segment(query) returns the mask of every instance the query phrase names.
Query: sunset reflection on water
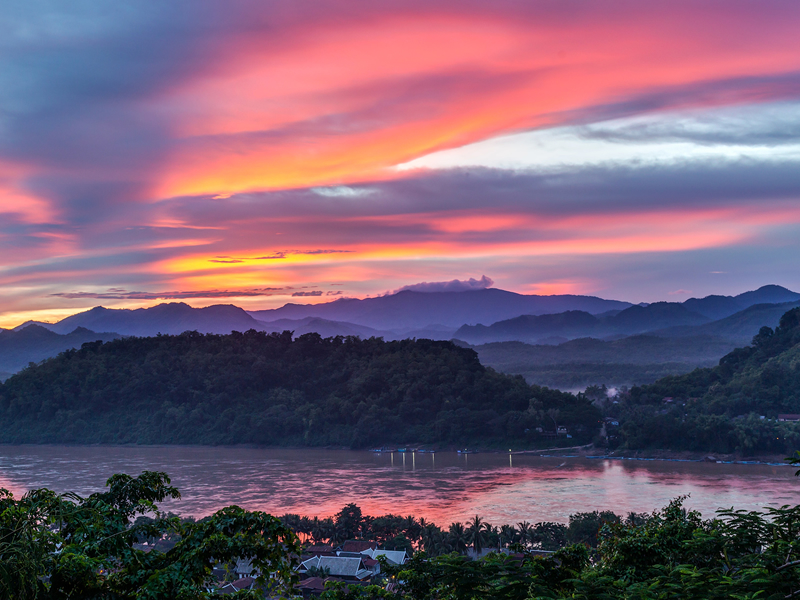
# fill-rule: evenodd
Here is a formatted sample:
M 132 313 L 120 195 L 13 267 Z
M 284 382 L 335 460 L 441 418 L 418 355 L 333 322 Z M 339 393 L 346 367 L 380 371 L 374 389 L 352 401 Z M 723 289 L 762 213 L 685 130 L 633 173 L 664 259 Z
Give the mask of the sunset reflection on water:
M 163 504 L 163 508 L 185 515 L 203 516 L 230 504 L 277 514 L 292 512 L 312 516 L 331 516 L 349 501 L 358 504 L 367 515 L 390 513 L 420 517 L 443 525 L 480 515 L 494 524 L 548 521 L 566 522 L 574 512 L 609 509 L 623 515 L 630 511 L 647 512 L 662 507 L 678 495 L 690 495 L 687 505 L 710 517 L 720 507 L 751 509 L 800 503 L 800 486 L 793 469 L 782 466 L 542 457 L 503 454 L 409 453 L 375 453 L 359 451 L 312 449 L 266 449 L 194 447 L 118 447 L 0 446 L 0 485 L 18 494 L 38 486 L 85 495 L 101 489 L 106 478 L 118 471 L 136 475 L 143 470 L 167 471 L 182 494 L 182 500 Z

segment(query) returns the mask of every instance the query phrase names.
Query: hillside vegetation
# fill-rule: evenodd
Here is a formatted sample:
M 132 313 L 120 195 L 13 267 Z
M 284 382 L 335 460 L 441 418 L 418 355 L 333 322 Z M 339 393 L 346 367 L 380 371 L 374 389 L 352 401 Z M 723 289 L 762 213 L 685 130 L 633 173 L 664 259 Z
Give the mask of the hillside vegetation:
M 188 333 L 179 335 L 121 339 L 106 343 L 89 343 L 21 371 L 0 386 L 0 442 L 67 442 L 90 443 L 328 445 L 359 447 L 389 443 L 423 443 L 465 446 L 495 444 L 537 444 L 537 426 L 548 432 L 565 425 L 577 442 L 590 440 L 598 428 L 599 412 L 585 398 L 526 384 L 523 378 L 500 374 L 481 365 L 475 352 L 447 342 L 426 340 L 386 342 L 380 339 L 324 338 L 312 333 L 293 340 L 290 332 L 268 334 L 254 331 L 224 335 Z
M 790 452 L 800 446 L 800 427 L 795 423 L 779 421 L 779 414 L 800 414 L 800 307 L 784 313 L 777 328 L 763 327 L 750 346 L 736 349 L 723 357 L 716 367 L 695 370 L 688 374 L 664 378 L 650 385 L 633 388 L 612 411 L 618 413 L 622 426 L 617 434 L 619 443 L 629 448 L 645 448 L 650 447 L 727 452 Z

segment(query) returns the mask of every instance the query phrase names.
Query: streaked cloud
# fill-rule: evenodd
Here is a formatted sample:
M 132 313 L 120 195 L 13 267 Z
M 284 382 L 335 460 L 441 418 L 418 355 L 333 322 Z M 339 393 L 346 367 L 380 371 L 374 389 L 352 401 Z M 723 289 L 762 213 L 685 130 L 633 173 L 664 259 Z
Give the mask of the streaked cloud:
M 198 305 L 228 296 L 251 308 L 278 304 L 304 285 L 317 286 L 307 302 L 324 301 L 334 280 L 356 297 L 425 282 L 448 282 L 486 273 L 500 287 L 541 294 L 561 290 L 651 301 L 674 291 L 733 293 L 768 282 L 800 288 L 792 258 L 800 249 L 800 47 L 795 43 L 800 16 L 793 3 L 707 2 L 510 2 L 374 3 L 346 1 L 257 3 L 246 0 L 103 5 L 11 0 L 0 11 L 0 227 L 0 321 L 76 311 L 98 300 L 118 306 L 139 306 L 165 299 L 194 299 Z
M 130 300 L 160 300 L 193 299 L 236 298 L 270 296 L 277 292 L 282 291 L 282 288 L 261 288 L 259 289 L 219 290 L 202 290 L 182 291 L 152 292 L 130 291 L 119 289 L 110 289 L 105 292 L 59 292 L 50 296 L 70 299 Z
M 588 124 L 550 128 L 498 137 L 453 149 L 436 152 L 397 166 L 399 170 L 426 168 L 441 169 L 480 167 L 515 170 L 553 171 L 591 165 L 654 165 L 680 162 L 745 160 L 800 163 L 800 103 L 784 103 L 740 106 L 732 108 L 708 108 L 630 117 Z

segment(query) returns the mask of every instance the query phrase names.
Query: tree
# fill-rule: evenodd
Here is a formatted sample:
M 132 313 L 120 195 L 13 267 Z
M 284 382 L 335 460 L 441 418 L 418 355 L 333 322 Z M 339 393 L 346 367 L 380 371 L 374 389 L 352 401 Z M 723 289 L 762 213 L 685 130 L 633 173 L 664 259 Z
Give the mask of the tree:
M 147 471 L 136 477 L 115 474 L 107 482 L 107 491 L 84 497 L 72 493 L 60 495 L 46 489 L 30 491 L 17 501 L 7 490 L 0 490 L 0 597 L 17 599 L 78 598 L 113 598 L 117 600 L 160 600 L 166 598 L 211 598 L 215 595 L 208 590 L 214 565 L 247 558 L 259 574 L 257 581 L 263 589 L 289 589 L 295 578 L 294 568 L 299 550 L 296 535 L 276 518 L 261 512 L 249 512 L 232 505 L 198 522 L 160 515 L 156 502 L 181 496 L 165 473 Z M 155 550 L 147 553 L 134 547 L 138 539 L 172 536 L 178 541 L 166 552 Z M 156 519 L 136 520 L 146 513 L 157 514 Z
M 499 547 L 506 547 L 513 543 L 516 540 L 517 532 L 512 525 L 505 524 L 500 527 L 499 532 Z
M 526 547 L 533 541 L 532 536 L 532 528 L 531 524 L 526 521 L 521 522 L 517 523 L 517 529 L 519 537 L 519 543 Z
M 345 539 L 357 538 L 361 536 L 362 527 L 364 519 L 360 507 L 353 503 L 349 503 L 343 507 L 335 517 L 335 522 Z
M 568 542 L 573 544 L 578 543 L 586 544 L 591 547 L 596 547 L 598 543 L 598 537 L 601 527 L 607 523 L 619 523 L 621 520 L 619 516 L 610 511 L 595 511 L 587 513 L 578 513 L 569 516 L 569 524 L 566 530 L 566 538 Z
M 450 525 L 446 538 L 447 544 L 450 550 L 464 555 L 466 552 L 468 540 L 464 527 L 461 523 L 455 522 Z
M 483 548 L 484 548 L 487 537 L 486 524 L 477 514 L 471 521 L 466 531 L 467 541 L 472 544 L 475 553 L 479 556 Z
M 558 429 L 558 420 L 560 416 L 560 410 L 555 408 L 551 408 L 546 411 L 547 416 L 552 420 L 554 426 L 554 430 L 557 431 Z

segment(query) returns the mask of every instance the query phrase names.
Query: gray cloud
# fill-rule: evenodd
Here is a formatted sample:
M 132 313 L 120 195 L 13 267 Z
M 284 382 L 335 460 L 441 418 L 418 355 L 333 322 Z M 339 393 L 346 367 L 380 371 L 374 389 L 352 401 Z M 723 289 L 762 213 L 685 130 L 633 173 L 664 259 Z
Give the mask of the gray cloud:
M 779 146 L 789 144 L 800 144 L 800 103 L 796 101 L 720 108 L 665 115 L 657 114 L 638 118 L 621 126 L 614 122 L 592 124 L 579 128 L 579 134 L 586 139 L 599 139 L 621 143 L 632 142 L 690 142 L 708 145 Z
M 313 297 L 322 296 L 323 292 L 320 290 L 316 290 L 312 291 L 301 291 L 292 293 L 292 297 Z
M 232 197 L 229 203 L 203 198 L 179 198 L 169 203 L 168 212 L 182 216 L 196 225 L 213 226 L 227 221 L 233 223 L 263 222 L 274 230 L 290 231 L 293 223 L 280 220 L 306 217 L 296 226 L 299 234 L 306 230 L 307 239 L 300 237 L 304 244 L 321 237 L 329 244 L 334 239 L 355 239 L 358 233 L 370 229 L 381 235 L 388 234 L 396 227 L 403 233 L 421 232 L 416 224 L 412 230 L 404 230 L 405 225 L 362 219 L 462 211 L 489 210 L 493 213 L 512 211 L 546 215 L 598 214 L 659 209 L 672 209 L 748 205 L 755 201 L 793 200 L 800 197 L 800 165 L 795 161 L 732 160 L 704 160 L 662 165 L 627 165 L 579 167 L 554 173 L 542 173 L 481 168 L 473 168 L 417 172 L 398 180 L 366 183 L 374 192 L 367 201 L 354 204 L 333 202 L 308 190 L 293 190 L 242 195 Z
M 450 281 L 436 282 L 425 282 L 404 286 L 395 291 L 394 293 L 405 291 L 428 292 L 459 292 L 486 289 L 490 287 L 494 284 L 493 280 L 484 275 L 479 279 L 471 278 L 467 280 L 462 280 L 454 279 Z

